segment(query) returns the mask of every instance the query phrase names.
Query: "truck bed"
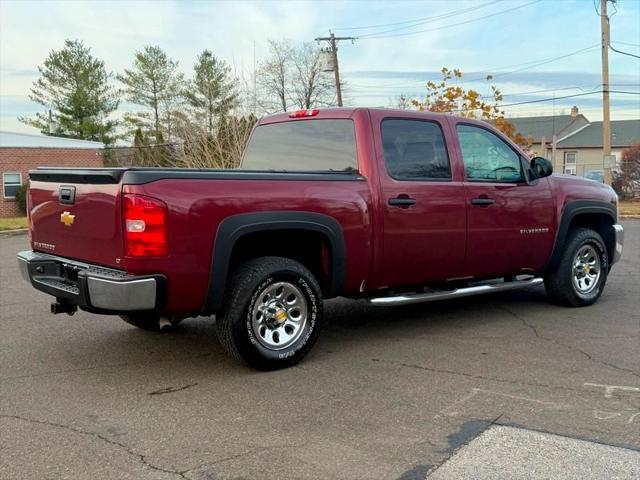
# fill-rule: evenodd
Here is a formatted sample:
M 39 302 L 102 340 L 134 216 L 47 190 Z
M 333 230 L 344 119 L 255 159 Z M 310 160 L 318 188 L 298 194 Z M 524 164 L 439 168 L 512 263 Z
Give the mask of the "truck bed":
M 369 187 L 365 178 L 356 173 L 334 172 L 263 172 L 238 170 L 139 168 L 70 169 L 65 168 L 41 168 L 30 172 L 31 237 L 33 250 L 121 270 L 131 275 L 163 274 L 170 284 L 166 307 L 169 311 L 186 314 L 197 314 L 206 309 L 216 232 L 220 223 L 227 218 L 249 212 L 282 211 L 302 211 L 330 215 L 344 227 L 347 265 L 344 289 L 357 292 L 369 269 L 372 236 Z M 126 256 L 123 247 L 122 194 L 138 194 L 162 200 L 168 207 L 168 232 L 169 254 L 163 257 L 139 258 Z M 60 187 L 74 187 L 76 194 L 74 205 L 60 203 Z M 60 220 L 65 211 L 74 216 L 73 224 L 67 226 Z

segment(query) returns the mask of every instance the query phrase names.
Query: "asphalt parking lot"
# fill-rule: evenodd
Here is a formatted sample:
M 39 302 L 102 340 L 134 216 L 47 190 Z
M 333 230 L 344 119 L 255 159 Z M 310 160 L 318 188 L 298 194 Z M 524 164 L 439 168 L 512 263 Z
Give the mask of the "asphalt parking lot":
M 273 373 L 258 373 L 227 358 L 216 338 L 211 319 L 185 320 L 173 334 L 157 334 L 136 330 L 115 317 L 95 316 L 80 312 L 73 317 L 48 314 L 50 298 L 32 289 L 19 276 L 14 253 L 27 247 L 27 236 L 0 237 L 0 479 L 54 478 L 147 479 L 326 478 L 421 479 L 434 470 L 436 478 L 454 478 L 462 474 L 456 469 L 447 477 L 448 459 L 463 446 L 493 428 L 556 434 L 552 437 L 586 440 L 575 445 L 608 445 L 624 451 L 633 466 L 640 459 L 640 221 L 626 221 L 625 258 L 613 270 L 601 302 L 589 308 L 569 309 L 548 304 L 543 287 L 449 302 L 389 308 L 371 307 L 363 302 L 336 300 L 326 306 L 331 322 L 309 356 L 298 367 Z M 517 434 L 507 444 L 516 454 L 525 443 Z M 547 461 L 540 451 L 524 450 L 539 463 Z M 615 471 L 633 475 L 634 468 Z

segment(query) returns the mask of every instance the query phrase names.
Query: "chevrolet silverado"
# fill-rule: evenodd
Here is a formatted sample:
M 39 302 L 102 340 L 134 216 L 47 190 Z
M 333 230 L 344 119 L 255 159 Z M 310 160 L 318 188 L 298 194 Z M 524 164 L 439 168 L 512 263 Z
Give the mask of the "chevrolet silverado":
M 608 273 L 622 253 L 623 229 L 618 223 L 617 196 L 609 186 L 571 176 L 553 175 L 550 161 L 539 157 L 530 160 L 526 153 L 488 123 L 441 114 L 361 108 L 344 108 L 283 113 L 262 118 L 252 132 L 240 168 L 231 170 L 140 168 L 71 169 L 43 168 L 31 171 L 28 199 L 31 250 L 17 254 L 22 274 L 35 288 L 55 297 L 51 312 L 73 314 L 78 307 L 88 312 L 117 315 L 136 327 L 155 331 L 191 316 L 215 314 L 220 343 L 234 356 L 261 370 L 277 369 L 295 364 L 311 349 L 324 323 L 323 299 L 340 296 L 365 299 L 380 306 L 448 299 L 543 284 L 553 302 L 576 308 L 594 303 L 602 294 Z

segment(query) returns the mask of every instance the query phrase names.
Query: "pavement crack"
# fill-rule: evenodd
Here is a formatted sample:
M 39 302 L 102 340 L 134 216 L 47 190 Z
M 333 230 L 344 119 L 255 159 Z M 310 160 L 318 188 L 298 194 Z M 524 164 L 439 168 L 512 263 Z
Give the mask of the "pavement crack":
M 146 361 L 134 362 L 123 362 L 107 364 L 95 365 L 87 367 L 76 368 L 48 371 L 0 378 L 0 383 L 8 381 L 30 379 L 32 378 L 45 377 L 86 372 L 97 370 L 110 369 L 122 367 L 133 367 L 148 366 L 151 362 L 144 360 Z M 203 358 L 211 355 L 215 352 L 205 352 L 205 353 L 193 355 L 186 358 L 183 360 L 191 360 Z M 178 360 L 170 359 L 165 359 L 163 360 L 155 360 L 153 364 L 166 363 L 174 363 Z
M 640 378 L 640 373 L 633 370 L 610 363 L 596 358 L 588 352 L 576 346 L 564 343 L 556 339 L 541 335 L 538 330 L 537 327 L 527 321 L 524 317 L 505 307 L 498 307 L 502 310 L 519 320 L 534 333 L 535 337 L 541 340 L 549 342 L 572 351 L 578 352 L 588 360 L 594 363 L 623 372 L 628 373 L 636 377 Z
M 105 436 L 99 433 L 85 430 L 60 423 L 29 418 L 17 415 L 0 414 L 0 418 L 17 420 L 36 425 L 53 427 L 63 429 L 78 434 L 93 437 L 113 446 L 117 447 L 123 450 L 130 456 L 135 458 L 146 467 L 159 472 L 165 473 L 189 480 L 189 478 L 185 475 L 187 471 L 181 471 L 170 470 L 159 466 L 152 463 L 148 460 L 147 456 L 136 452 L 126 445 Z
M 534 382 L 526 382 L 476 374 L 432 367 L 416 364 L 404 362 L 390 362 L 381 360 L 376 358 L 372 358 L 372 361 L 401 366 L 401 367 L 418 369 L 437 373 L 461 376 L 475 379 L 515 385 L 539 387 L 569 391 L 584 392 L 580 389 L 575 389 L 570 387 L 557 385 L 552 385 Z
M 177 387 L 167 387 L 150 392 L 146 395 L 154 396 L 155 395 L 162 395 L 182 391 L 194 386 L 198 386 L 198 383 L 192 383 L 194 384 L 189 384 Z
M 221 463 L 238 459 L 246 456 L 251 455 L 258 453 L 275 449 L 279 449 L 287 447 L 293 447 L 298 446 L 293 444 L 287 445 L 286 444 L 281 446 L 275 447 L 257 447 L 241 452 L 214 460 L 205 462 L 198 465 L 182 472 L 180 472 L 184 475 L 204 468 L 213 466 Z

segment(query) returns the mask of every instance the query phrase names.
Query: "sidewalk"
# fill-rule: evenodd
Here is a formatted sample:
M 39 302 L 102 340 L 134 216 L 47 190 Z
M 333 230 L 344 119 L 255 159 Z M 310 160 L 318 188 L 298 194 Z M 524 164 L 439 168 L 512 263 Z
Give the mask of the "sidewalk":
M 505 426 L 492 426 L 461 449 L 442 465 L 426 477 L 431 480 L 488 479 L 508 478 L 513 479 L 602 479 L 635 480 L 640 478 L 640 452 L 634 450 L 595 443 L 552 434 Z

